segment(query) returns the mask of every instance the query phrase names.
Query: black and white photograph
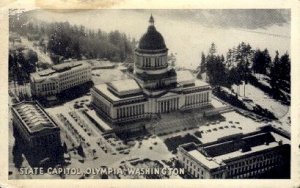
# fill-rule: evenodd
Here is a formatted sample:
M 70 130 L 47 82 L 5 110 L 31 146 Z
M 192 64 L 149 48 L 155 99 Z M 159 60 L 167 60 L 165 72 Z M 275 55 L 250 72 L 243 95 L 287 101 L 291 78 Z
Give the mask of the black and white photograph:
M 64 9 L 32 9 L 10 8 L 8 18 L 8 105 L 8 130 L 8 180 L 31 179 L 201 179 L 291 179 L 291 26 L 291 9 L 104 9 L 86 10 Z

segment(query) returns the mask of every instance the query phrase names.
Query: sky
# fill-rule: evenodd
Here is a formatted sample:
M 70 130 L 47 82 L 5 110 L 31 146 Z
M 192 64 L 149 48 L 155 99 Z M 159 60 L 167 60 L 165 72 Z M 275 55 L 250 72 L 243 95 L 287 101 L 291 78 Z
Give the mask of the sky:
M 139 40 L 142 35 L 146 32 L 150 15 L 152 14 L 155 20 L 155 25 L 157 29 L 163 36 L 170 53 L 176 54 L 177 58 L 177 66 L 192 68 L 197 67 L 200 61 L 201 52 L 207 53 L 212 41 L 216 44 L 218 53 L 225 55 L 229 48 L 236 46 L 243 41 L 250 44 L 255 49 L 259 48 L 261 49 L 268 48 L 273 58 L 277 49 L 280 54 L 290 51 L 290 10 L 286 9 L 222 9 L 216 10 L 212 9 L 184 10 L 175 9 L 171 10 L 164 10 L 152 9 L 142 10 L 143 9 L 133 10 L 103 9 L 101 10 L 60 10 L 59 12 L 52 10 L 33 10 L 26 13 L 34 18 L 48 22 L 53 22 L 68 21 L 70 24 L 83 25 L 87 28 L 109 32 L 113 30 L 118 30 L 125 33 L 129 36 Z

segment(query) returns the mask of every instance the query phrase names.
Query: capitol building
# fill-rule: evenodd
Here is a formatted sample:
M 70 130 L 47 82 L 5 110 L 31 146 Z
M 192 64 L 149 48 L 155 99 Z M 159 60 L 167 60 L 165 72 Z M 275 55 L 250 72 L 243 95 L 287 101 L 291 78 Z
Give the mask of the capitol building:
M 138 46 L 135 50 L 134 65 L 134 71 L 130 79 L 114 81 L 107 83 L 94 86 L 91 92 L 92 96 L 92 104 L 97 113 L 112 123 L 121 123 L 139 120 L 149 118 L 161 113 L 168 113 L 174 111 L 182 111 L 197 108 L 202 108 L 210 105 L 211 101 L 211 89 L 210 85 L 195 78 L 190 71 L 177 71 L 168 64 L 168 50 L 163 37 L 156 29 L 154 23 L 154 19 L 151 14 L 147 31 L 140 39 Z

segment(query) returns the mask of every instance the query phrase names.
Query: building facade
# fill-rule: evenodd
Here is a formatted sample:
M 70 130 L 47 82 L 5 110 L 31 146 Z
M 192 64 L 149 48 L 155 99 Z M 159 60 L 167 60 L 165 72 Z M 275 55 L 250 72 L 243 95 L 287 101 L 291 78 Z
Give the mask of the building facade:
M 89 63 L 85 62 L 79 62 L 67 62 L 62 64 L 56 65 L 48 69 L 41 71 L 33 73 L 30 76 L 31 91 L 33 96 L 40 97 L 55 96 L 63 91 L 84 83 L 91 81 L 91 67 Z
M 220 139 L 214 142 L 198 145 L 191 143 L 179 146 L 178 151 L 178 159 L 180 163 L 193 178 L 208 179 L 223 179 L 228 178 L 232 179 L 241 178 L 257 178 L 266 177 L 270 178 L 270 173 L 278 172 L 278 171 L 284 175 L 284 173 L 289 174 L 290 162 L 290 139 L 279 132 L 268 129 L 269 130 L 261 130 L 243 135 L 237 135 Z
M 211 99 L 211 87 L 206 83 L 196 79 L 189 71 L 175 71 L 168 63 L 168 50 L 162 36 L 156 29 L 154 25 L 154 20 L 151 14 L 147 32 L 141 38 L 138 46 L 135 51 L 134 66 L 134 71 L 131 79 L 115 81 L 105 84 L 96 85 L 92 90 L 92 103 L 96 111 L 111 122 L 116 123 L 120 123 L 147 118 L 157 114 L 203 107 L 210 105 Z
M 56 124 L 37 102 L 28 101 L 30 102 L 23 102 L 16 104 L 12 106 L 12 116 L 14 129 L 18 132 L 19 137 L 26 146 L 33 149 L 37 148 L 50 149 L 57 149 L 57 147 L 61 146 L 60 131 L 59 127 Z

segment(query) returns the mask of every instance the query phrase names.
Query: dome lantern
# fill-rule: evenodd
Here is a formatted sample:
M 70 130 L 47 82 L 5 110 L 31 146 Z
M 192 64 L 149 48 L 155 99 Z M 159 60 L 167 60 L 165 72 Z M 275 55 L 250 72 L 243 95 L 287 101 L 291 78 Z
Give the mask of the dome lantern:
M 152 27 L 154 24 L 154 19 L 152 15 L 152 13 L 149 20 L 149 23 Z

